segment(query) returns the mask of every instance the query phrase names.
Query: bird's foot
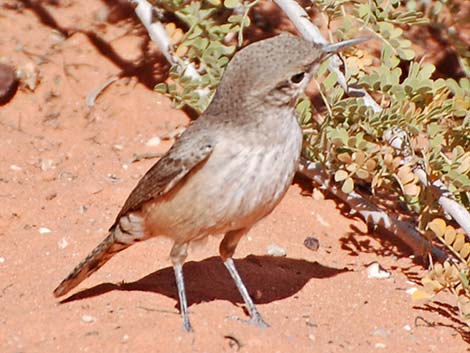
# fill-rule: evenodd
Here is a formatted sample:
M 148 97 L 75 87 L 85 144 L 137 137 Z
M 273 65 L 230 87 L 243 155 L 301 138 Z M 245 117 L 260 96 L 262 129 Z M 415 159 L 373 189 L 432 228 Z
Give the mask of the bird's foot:
M 249 319 L 248 320 L 240 318 L 237 316 L 229 316 L 228 319 L 233 320 L 239 321 L 245 324 L 248 324 L 256 326 L 262 328 L 267 328 L 271 326 L 263 320 L 262 316 L 258 313 L 254 315 Z
M 183 327 L 184 331 L 189 333 L 194 332 L 194 331 L 189 321 L 184 321 L 183 323 Z
M 263 320 L 262 315 L 257 312 L 250 318 L 249 323 L 261 328 L 267 328 L 271 326 Z

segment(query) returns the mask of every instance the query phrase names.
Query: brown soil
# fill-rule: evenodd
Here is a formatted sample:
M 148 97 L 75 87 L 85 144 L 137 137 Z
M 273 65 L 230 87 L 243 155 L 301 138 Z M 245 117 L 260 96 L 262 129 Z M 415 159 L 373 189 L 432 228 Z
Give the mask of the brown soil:
M 103 237 L 130 190 L 155 160 L 144 160 L 130 164 L 134 154 L 166 151 L 173 141 L 165 140 L 155 147 L 145 145 L 151 138 L 167 134 L 188 123 L 187 115 L 171 108 L 170 102 L 150 89 L 165 69 L 151 45 L 146 58 L 142 59 L 143 36 L 133 20 L 112 22 L 125 15 L 97 0 L 84 2 L 46 2 L 12 1 L 0 2 L 0 60 L 30 72 L 30 88 L 21 86 L 10 102 L 0 107 L 0 241 L 0 352 L 7 352 L 285 352 L 289 351 L 342 352 L 463 352 L 469 350 L 470 332 L 459 319 L 451 297 L 443 294 L 434 302 L 413 304 L 407 289 L 415 287 L 423 270 L 413 259 L 410 252 L 386 237 L 369 234 L 364 223 L 345 214 L 340 203 L 309 196 L 304 183 L 295 183 L 274 213 L 256 227 L 240 245 L 236 254 L 238 267 L 262 314 L 271 325 L 270 329 L 259 329 L 234 318 L 247 319 L 237 291 L 217 256 L 218 238 L 211 238 L 205 246 L 193 250 L 184 268 L 194 333 L 183 333 L 177 306 L 173 273 L 168 259 L 169 243 L 155 240 L 139 244 L 120 254 L 84 283 L 63 304 L 52 296 L 52 291 L 59 282 Z M 98 97 L 94 108 L 88 108 L 85 97 L 113 75 L 121 77 Z M 368 279 L 365 267 L 375 260 L 392 273 L 389 279 Z M 288 251 L 285 258 L 268 257 L 266 248 L 274 242 Z M 320 240 L 320 249 L 314 253 L 302 244 L 308 235 Z

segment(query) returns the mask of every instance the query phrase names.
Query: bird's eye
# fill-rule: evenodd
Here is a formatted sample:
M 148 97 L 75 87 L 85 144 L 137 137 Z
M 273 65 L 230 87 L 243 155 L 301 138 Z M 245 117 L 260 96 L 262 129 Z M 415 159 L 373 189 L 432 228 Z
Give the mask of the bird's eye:
M 303 72 L 297 74 L 292 76 L 290 80 L 292 81 L 290 82 L 296 83 L 300 83 L 303 79 L 305 75 L 305 73 Z

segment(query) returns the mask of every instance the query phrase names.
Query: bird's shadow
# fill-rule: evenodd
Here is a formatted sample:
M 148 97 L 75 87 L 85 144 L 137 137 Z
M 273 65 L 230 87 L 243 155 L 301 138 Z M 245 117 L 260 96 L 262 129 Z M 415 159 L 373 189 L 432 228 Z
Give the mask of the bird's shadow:
M 271 302 L 292 296 L 301 290 L 308 281 L 313 278 L 328 278 L 349 271 L 347 268 L 337 268 L 327 267 L 315 262 L 298 259 L 251 255 L 245 258 L 234 261 L 239 272 L 254 301 L 261 304 Z M 202 261 L 196 261 L 187 262 L 183 267 L 188 302 L 188 306 L 199 303 L 217 300 L 226 300 L 234 304 L 243 303 L 242 299 L 234 283 L 219 257 L 211 257 Z M 141 291 L 158 293 L 177 300 L 177 291 L 172 267 L 167 267 L 150 274 L 134 282 L 118 284 L 105 283 L 79 292 L 59 302 L 65 303 L 98 296 L 114 290 L 125 291 Z

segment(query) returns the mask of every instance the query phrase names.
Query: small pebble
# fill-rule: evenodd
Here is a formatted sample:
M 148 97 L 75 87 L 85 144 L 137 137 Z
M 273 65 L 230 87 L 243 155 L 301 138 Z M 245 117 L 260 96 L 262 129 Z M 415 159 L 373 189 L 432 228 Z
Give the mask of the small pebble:
M 90 315 L 86 314 L 82 316 L 81 319 L 84 323 L 91 323 L 96 321 L 96 318 Z
M 4 263 L 6 259 L 4 257 L 0 257 L 0 263 Z
M 58 241 L 58 246 L 60 249 L 64 249 L 68 246 L 68 242 L 66 238 L 64 237 Z
M 34 91 L 39 83 L 40 80 L 39 75 L 39 71 L 37 67 L 34 63 L 30 62 L 25 64 L 18 68 L 16 72 L 18 78 L 20 82 L 20 86 L 24 88 L 28 88 L 29 90 Z
M 376 343 L 375 346 L 375 348 L 379 348 L 382 349 L 386 348 L 386 345 L 383 343 Z
M 99 334 L 99 332 L 95 330 L 94 331 L 90 331 L 85 333 L 85 336 L 98 336 Z
M 314 215 L 316 219 L 321 225 L 325 227 L 329 227 L 331 226 L 330 223 L 325 220 L 322 216 L 317 213 L 314 213 Z
M 57 193 L 55 192 L 50 192 L 52 193 L 48 193 L 46 196 L 46 200 L 50 201 L 57 197 Z
M 319 241 L 317 238 L 310 236 L 312 237 L 306 237 L 303 243 L 306 248 L 313 251 L 317 251 L 319 249 L 320 243 L 319 245 Z
M 386 330 L 382 328 L 379 328 L 375 330 L 372 333 L 373 336 L 381 336 L 386 337 L 390 336 L 390 333 Z
M 110 173 L 109 174 L 108 172 L 107 177 L 111 182 L 119 182 L 123 180 L 114 174 Z
M 56 179 L 57 177 L 57 173 L 53 170 L 47 170 L 49 171 L 44 171 L 41 175 L 42 180 L 45 181 L 52 181 Z
M 407 295 L 408 294 L 411 295 L 417 291 L 418 289 L 416 287 L 412 287 L 406 290 Z
M 153 137 L 146 142 L 146 146 L 153 147 L 158 146 L 161 142 L 161 141 L 160 137 L 156 136 L 154 137 Z
M 405 325 L 403 328 L 407 331 L 411 331 L 411 326 L 409 325 Z
M 51 230 L 48 228 L 44 227 L 40 227 L 39 229 L 39 233 L 42 234 L 46 234 L 51 233 Z
M 42 171 L 48 171 L 55 168 L 55 165 L 53 160 L 51 159 L 45 159 L 41 160 L 41 166 L 40 166 Z
M 391 275 L 391 273 L 387 271 L 377 262 L 372 262 L 367 268 L 367 270 L 368 278 L 383 279 L 389 278 Z
M 272 244 L 270 244 L 267 248 L 267 254 L 274 257 L 285 257 L 287 254 L 286 250 L 282 247 L 274 243 Z
M 12 164 L 11 166 L 10 164 L 10 169 L 14 171 L 21 171 L 22 169 L 22 168 L 16 165 Z
M 65 35 L 64 35 L 59 31 L 55 29 L 54 28 L 51 32 L 50 36 L 54 43 L 55 44 L 59 44 L 65 41 L 66 39 Z

